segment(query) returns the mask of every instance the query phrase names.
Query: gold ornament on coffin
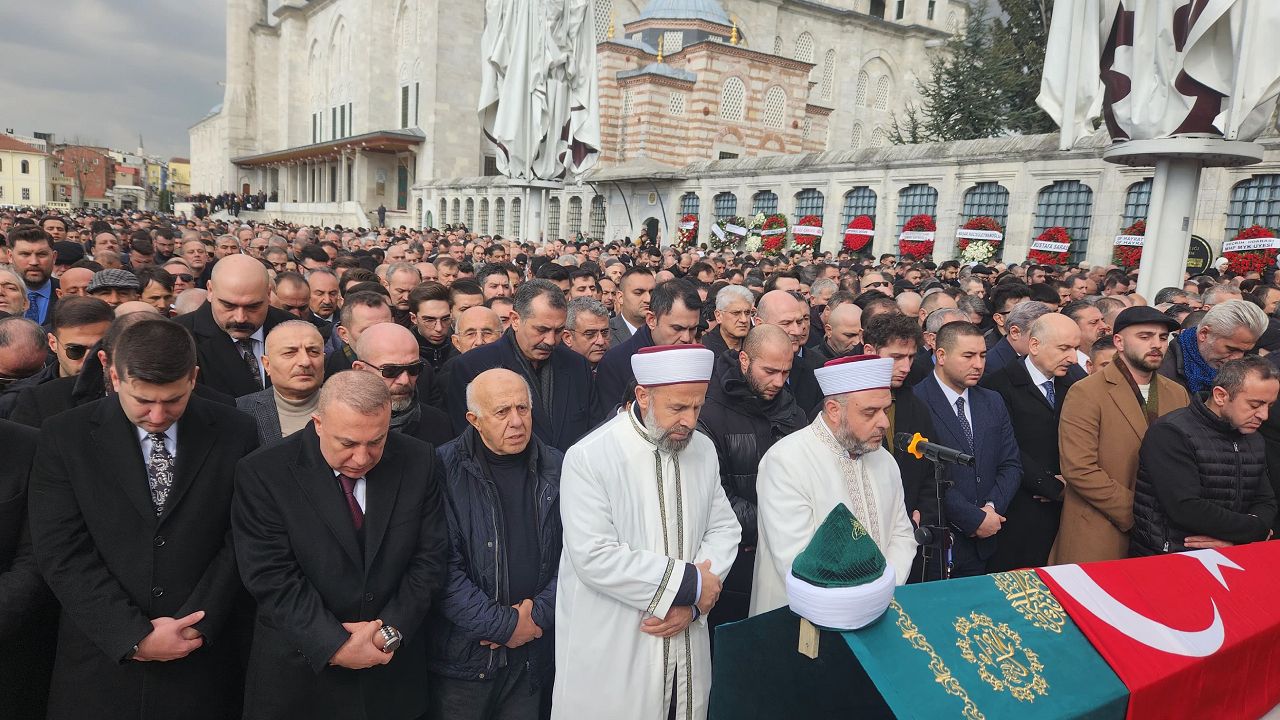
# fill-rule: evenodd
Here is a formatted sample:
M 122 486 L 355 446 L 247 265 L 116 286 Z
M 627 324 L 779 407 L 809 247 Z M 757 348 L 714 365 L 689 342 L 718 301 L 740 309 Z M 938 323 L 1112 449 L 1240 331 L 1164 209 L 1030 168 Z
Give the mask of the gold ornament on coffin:
M 1067 616 L 1063 608 L 1034 571 L 1024 570 L 1014 572 L 998 573 L 991 576 L 997 588 L 1004 593 L 1012 608 L 1018 612 L 1035 627 L 1060 635 L 1067 622 Z
M 1035 698 L 1047 694 L 1048 683 L 1039 672 L 1045 668 L 1033 650 L 1023 647 L 1020 634 L 1004 623 L 995 623 L 988 615 L 972 611 L 968 617 L 957 618 L 954 625 L 959 635 L 957 645 L 964 659 L 978 666 L 978 675 L 998 692 L 1007 691 L 1016 699 L 1023 702 L 1034 702 Z
M 985 716 L 978 708 L 959 681 L 952 673 L 944 661 L 897 601 L 892 600 L 889 607 L 899 615 L 896 624 L 904 639 L 914 648 L 926 654 L 929 658 L 928 666 L 935 676 L 935 680 L 947 693 L 960 699 L 963 704 L 962 717 L 966 720 L 986 720 Z

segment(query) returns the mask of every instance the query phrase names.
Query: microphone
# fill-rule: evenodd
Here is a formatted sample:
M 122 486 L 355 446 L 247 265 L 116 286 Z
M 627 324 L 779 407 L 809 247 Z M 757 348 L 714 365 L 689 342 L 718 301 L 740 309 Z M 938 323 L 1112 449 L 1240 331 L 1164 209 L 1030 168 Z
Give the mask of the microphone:
M 897 446 L 903 448 L 910 454 L 919 459 L 929 459 L 934 462 L 951 463 L 973 467 L 977 461 L 973 456 L 962 452 L 958 450 L 931 442 L 918 433 L 912 435 L 900 432 L 895 434 L 894 439 Z

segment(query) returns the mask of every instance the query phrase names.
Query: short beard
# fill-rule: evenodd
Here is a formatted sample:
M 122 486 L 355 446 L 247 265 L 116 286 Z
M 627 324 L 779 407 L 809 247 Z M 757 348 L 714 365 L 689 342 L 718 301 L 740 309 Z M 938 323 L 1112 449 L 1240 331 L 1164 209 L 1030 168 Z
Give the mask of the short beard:
M 660 451 L 670 454 L 679 454 L 689 445 L 693 436 L 691 430 L 678 425 L 671 428 L 662 428 L 657 422 L 652 406 L 644 414 L 644 423 L 650 439 Z M 673 440 L 670 436 L 671 432 L 676 431 L 687 431 L 687 437 L 680 441 Z
M 393 395 L 392 405 L 391 405 L 393 413 L 398 414 L 411 408 L 416 398 L 414 393 L 401 398 L 395 398 Z
M 852 456 L 859 457 L 873 452 L 882 446 L 882 441 L 872 442 L 866 442 L 858 439 L 847 429 L 845 414 L 848 410 L 843 409 L 837 420 L 836 426 L 833 430 L 833 435 L 842 448 Z
M 1161 355 L 1161 360 L 1152 365 L 1150 361 L 1146 357 L 1144 353 L 1135 357 L 1127 351 L 1123 354 L 1125 358 L 1132 366 L 1148 372 L 1153 372 L 1158 370 L 1162 364 L 1164 355 Z

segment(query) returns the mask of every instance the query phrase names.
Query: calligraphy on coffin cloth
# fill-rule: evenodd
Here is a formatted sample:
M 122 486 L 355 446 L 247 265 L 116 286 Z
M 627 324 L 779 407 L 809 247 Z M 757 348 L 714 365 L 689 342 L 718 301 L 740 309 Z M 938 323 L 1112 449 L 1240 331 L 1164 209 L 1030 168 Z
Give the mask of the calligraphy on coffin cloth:
M 997 692 L 1006 691 L 1018 701 L 1033 702 L 1036 697 L 1047 694 L 1048 684 L 1040 673 L 1044 668 L 1037 655 L 1032 649 L 1023 647 L 1020 634 L 1005 623 L 996 623 L 987 615 L 976 611 L 955 620 L 954 626 L 958 634 L 957 645 L 961 652 L 961 657 L 978 667 L 978 675 Z

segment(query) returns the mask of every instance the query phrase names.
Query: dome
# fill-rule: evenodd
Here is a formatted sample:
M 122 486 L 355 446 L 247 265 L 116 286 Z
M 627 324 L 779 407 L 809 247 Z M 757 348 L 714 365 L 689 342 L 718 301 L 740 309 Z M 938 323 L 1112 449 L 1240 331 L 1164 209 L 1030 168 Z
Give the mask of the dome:
M 651 0 L 639 16 L 639 20 L 654 19 L 687 19 L 702 20 L 725 26 L 732 25 L 730 18 L 721 6 L 718 0 Z

